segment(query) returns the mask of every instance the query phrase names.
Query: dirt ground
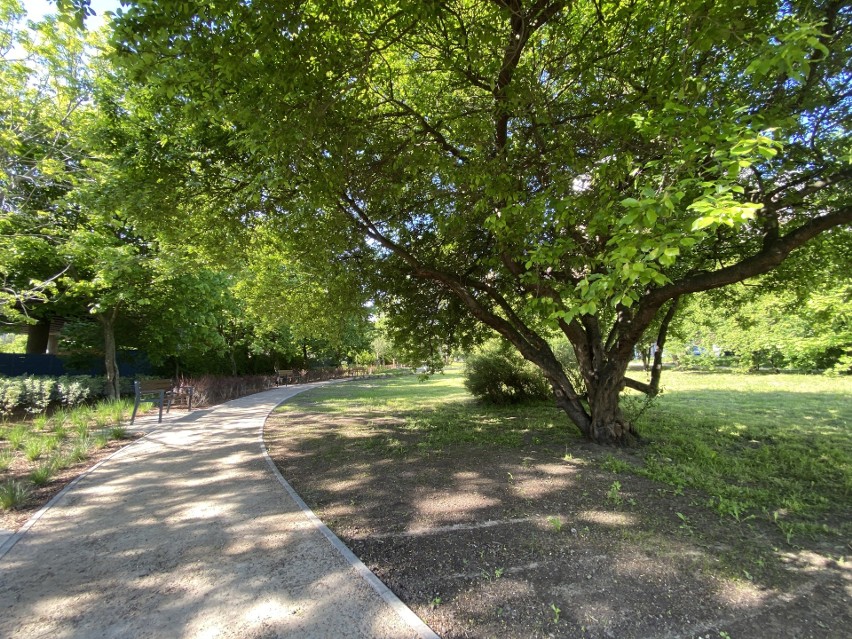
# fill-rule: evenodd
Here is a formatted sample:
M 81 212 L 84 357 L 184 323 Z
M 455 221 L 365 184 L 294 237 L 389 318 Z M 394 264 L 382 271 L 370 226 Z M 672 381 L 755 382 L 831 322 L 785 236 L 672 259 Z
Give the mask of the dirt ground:
M 852 622 L 852 576 L 848 540 L 799 541 L 800 546 L 790 547 L 774 526 L 754 520 L 741 523 L 721 518 L 704 506 L 708 496 L 687 491 L 677 494 L 667 486 L 628 474 L 615 474 L 601 469 L 597 461 L 614 451 L 586 445 L 567 450 L 532 444 L 521 449 L 464 446 L 429 454 L 410 446 L 402 455 L 354 435 L 367 419 L 290 411 L 267 420 L 266 443 L 280 470 L 321 519 L 408 605 L 444 639 L 482 637 L 655 638 L 847 638 Z M 371 428 L 402 437 L 393 419 L 380 423 L 372 417 Z

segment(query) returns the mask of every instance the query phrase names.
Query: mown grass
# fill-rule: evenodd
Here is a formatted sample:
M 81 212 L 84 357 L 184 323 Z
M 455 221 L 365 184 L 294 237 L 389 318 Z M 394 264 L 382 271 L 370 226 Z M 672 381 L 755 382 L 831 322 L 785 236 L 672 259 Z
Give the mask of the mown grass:
M 852 386 L 851 379 L 801 375 L 750 375 L 667 372 L 664 393 L 640 422 L 641 432 L 648 442 L 638 473 L 678 488 L 697 488 L 708 494 L 707 505 L 724 515 L 740 520 L 758 516 L 770 518 L 790 539 L 801 534 L 829 533 L 842 534 L 850 531 L 849 517 L 852 492 Z
M 111 439 L 121 439 L 127 436 L 125 425 L 132 408 L 132 399 L 118 402 L 103 402 L 94 406 L 82 406 L 69 410 L 60 410 L 50 416 L 38 415 L 30 420 L 0 423 L 0 511 L 25 506 L 34 489 L 49 484 L 59 471 L 84 461 L 89 457 L 93 448 L 102 448 Z
M 705 493 L 705 504 L 723 516 L 742 522 L 758 516 L 774 522 L 790 540 L 801 535 L 849 534 L 852 485 L 852 379 L 799 375 L 753 375 L 667 371 L 664 376 L 664 392 L 639 419 L 640 431 L 646 443 L 635 455 L 623 456 L 616 449 L 602 457 L 601 467 L 611 471 L 636 473 L 671 486 L 676 493 L 688 487 Z M 465 391 L 460 367 L 422 382 L 415 376 L 331 385 L 299 395 L 278 410 L 316 412 L 367 418 L 369 424 L 390 416 L 396 420 L 390 432 L 386 423 L 366 434 L 365 448 L 380 448 L 393 455 L 437 452 L 451 446 L 545 446 L 560 453 L 582 440 L 574 427 L 549 402 L 510 406 L 492 406 L 476 401 Z
M 420 452 L 437 452 L 454 445 L 491 445 L 518 447 L 529 444 L 557 444 L 579 439 L 579 435 L 555 407 L 547 402 L 508 406 L 490 406 L 477 401 L 464 388 L 461 367 L 453 367 L 422 382 L 416 375 L 379 380 L 357 381 L 327 386 L 298 395 L 277 409 L 282 412 L 303 411 L 362 417 L 369 419 L 392 417 L 400 421 L 394 428 L 399 437 L 388 437 L 386 432 L 377 429 L 374 439 L 365 443 L 366 448 L 385 448 L 398 455 L 416 449 Z M 416 440 L 416 446 L 406 445 L 408 440 Z

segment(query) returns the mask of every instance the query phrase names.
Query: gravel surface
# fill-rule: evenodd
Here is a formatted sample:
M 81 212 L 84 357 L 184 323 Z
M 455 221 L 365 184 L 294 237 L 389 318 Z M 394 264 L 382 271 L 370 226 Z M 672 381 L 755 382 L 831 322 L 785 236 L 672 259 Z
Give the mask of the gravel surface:
M 0 637 L 98 638 L 103 637 L 340 637 L 411 638 L 419 636 L 332 546 L 276 480 L 263 455 L 257 433 L 270 410 L 287 397 L 311 386 L 278 389 L 244 398 L 175 421 L 118 452 L 86 476 L 46 511 L 0 561 Z

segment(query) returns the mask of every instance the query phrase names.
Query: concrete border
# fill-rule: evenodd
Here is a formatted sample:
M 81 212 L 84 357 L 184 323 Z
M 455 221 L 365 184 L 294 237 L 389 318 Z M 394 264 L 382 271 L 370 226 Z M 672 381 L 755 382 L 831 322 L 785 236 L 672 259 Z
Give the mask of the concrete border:
M 284 477 L 275 464 L 269 453 L 264 441 L 265 422 L 277 406 L 269 413 L 261 426 L 258 439 L 261 451 L 269 467 L 276 478 L 315 528 L 324 535 L 331 544 L 355 570 L 359 575 L 399 616 L 406 623 L 423 639 L 441 639 L 438 635 L 385 585 L 314 513 Z M 282 402 L 278 406 L 284 403 L 298 393 L 293 394 Z M 298 392 L 310 390 L 306 388 Z

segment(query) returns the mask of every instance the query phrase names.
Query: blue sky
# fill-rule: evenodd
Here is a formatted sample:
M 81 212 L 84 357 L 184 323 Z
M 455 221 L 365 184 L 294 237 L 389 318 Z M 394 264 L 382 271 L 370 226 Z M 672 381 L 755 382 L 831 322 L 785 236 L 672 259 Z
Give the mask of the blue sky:
M 54 13 L 56 10 L 56 3 L 49 0 L 24 0 L 23 4 L 27 13 L 27 17 L 32 20 L 37 20 L 49 13 Z M 102 16 L 105 11 L 114 11 L 120 7 L 120 0 L 91 0 L 91 7 L 95 12 L 95 16 L 88 19 L 87 22 L 89 28 L 98 28 L 103 22 Z

